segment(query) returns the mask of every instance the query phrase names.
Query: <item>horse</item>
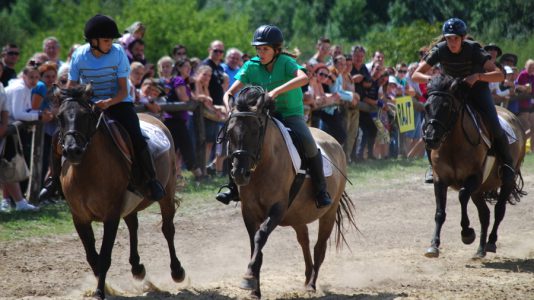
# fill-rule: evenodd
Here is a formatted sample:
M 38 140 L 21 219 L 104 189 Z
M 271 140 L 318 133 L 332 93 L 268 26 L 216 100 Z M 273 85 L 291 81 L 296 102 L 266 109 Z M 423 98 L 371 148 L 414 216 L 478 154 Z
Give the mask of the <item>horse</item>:
M 131 274 L 138 280 L 144 279 L 146 273 L 144 265 L 140 263 L 140 259 L 137 248 L 138 242 L 137 232 L 138 228 L 137 212 L 151 205 L 153 201 L 141 197 L 132 205 L 127 198 L 131 165 L 115 145 L 105 125 L 100 120 L 102 114 L 90 100 L 92 93 L 91 85 L 81 86 L 70 89 L 61 89 L 55 86 L 53 101 L 59 108 L 57 117 L 59 122 L 59 144 L 64 160 L 60 175 L 62 191 L 70 208 L 75 228 L 83 244 L 86 254 L 86 258 L 98 282 L 94 297 L 100 299 L 105 299 L 106 275 L 111 263 L 111 255 L 120 219 L 123 218 L 129 231 L 130 239 L 130 254 Z M 158 120 L 150 115 L 139 114 L 140 119 L 161 129 L 170 142 L 171 147 L 155 159 L 157 177 L 165 188 L 166 196 L 158 202 L 162 217 L 162 231 L 168 245 L 171 263 L 171 276 L 176 283 L 185 279 L 185 272 L 175 253 L 174 238 L 175 231 L 173 220 L 177 205 L 174 198 L 175 190 L 175 158 L 170 131 Z M 104 223 L 103 239 L 99 254 L 95 247 L 95 239 L 92 227 L 92 221 Z
M 335 139 L 321 130 L 311 128 L 314 138 L 336 168 L 331 176 L 326 178 L 328 191 L 333 203 L 327 207 L 320 209 L 315 206 L 313 187 L 309 178 L 305 179 L 301 187 L 291 203 L 289 196 L 295 173 L 289 152 L 281 132 L 269 114 L 271 105 L 266 100 L 267 94 L 259 87 L 249 87 L 240 92 L 240 96 L 236 99 L 229 117 L 220 132 L 219 141 L 226 139 L 231 163 L 230 175 L 238 187 L 240 198 L 242 215 L 249 237 L 251 252 L 250 261 L 240 287 L 251 291 L 252 298 L 261 298 L 260 283 L 260 270 L 263 258 L 262 250 L 271 232 L 278 226 L 291 226 L 295 231 L 304 256 L 305 268 L 305 285 L 309 291 L 315 291 L 317 278 L 325 256 L 327 242 L 336 224 L 336 244 L 339 248 L 346 241 L 343 233 L 343 220 L 348 220 L 349 224 L 356 227 L 353 212 L 354 204 L 345 192 L 345 185 L 347 180 L 345 176 L 347 164 L 343 149 Z M 313 258 L 311 257 L 307 224 L 319 219 L 319 230 Z
M 425 105 L 426 121 L 423 130 L 423 138 L 427 149 L 431 149 L 430 156 L 434 174 L 434 189 L 436 205 L 435 218 L 435 228 L 431 244 L 424 255 L 428 257 L 439 257 L 440 235 L 441 229 L 446 217 L 446 204 L 448 187 L 458 190 L 461 207 L 461 235 L 463 244 L 472 244 L 476 238 L 476 233 L 470 226 L 467 208 L 470 197 L 477 208 L 481 228 L 479 245 L 474 258 L 484 258 L 487 252 L 496 252 L 497 230 L 504 217 L 507 202 L 516 203 L 527 193 L 522 191 L 523 183 L 520 168 L 525 155 L 526 136 L 518 118 L 505 108 L 497 107 L 498 114 L 512 129 L 515 141 L 509 145 L 516 173 L 513 187 L 504 188 L 500 176 L 501 161 L 495 159 L 491 147 L 491 142 L 484 121 L 480 121 L 479 114 L 473 112 L 468 102 L 477 100 L 467 98 L 467 83 L 444 74 L 431 78 L 428 87 L 428 99 Z M 494 218 L 493 227 L 488 239 L 487 234 L 490 221 L 490 211 L 485 201 L 495 201 Z

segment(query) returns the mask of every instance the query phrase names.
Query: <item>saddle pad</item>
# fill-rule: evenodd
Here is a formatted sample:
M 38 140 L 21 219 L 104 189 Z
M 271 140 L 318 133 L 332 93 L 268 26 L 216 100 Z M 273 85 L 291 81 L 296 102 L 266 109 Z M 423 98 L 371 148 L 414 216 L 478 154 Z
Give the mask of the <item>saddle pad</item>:
M 301 165 L 301 159 L 295 145 L 294 145 L 289 133 L 289 129 L 282 124 L 279 120 L 273 118 L 274 122 L 277 126 L 282 134 L 283 137 L 291 158 L 294 167 L 295 173 L 298 173 Z M 332 175 L 332 168 L 331 161 L 324 150 L 317 144 L 316 145 L 321 151 L 323 162 L 323 172 L 326 178 Z
M 512 144 L 517 141 L 517 139 L 516 135 L 511 126 L 506 120 L 499 115 L 498 117 L 500 125 L 505 132 L 508 138 L 509 144 Z
M 145 137 L 148 137 L 147 142 L 150 152 L 153 157 L 158 157 L 164 152 L 170 149 L 170 141 L 165 134 L 162 129 L 154 125 L 144 121 L 140 121 L 140 124 L 142 132 Z

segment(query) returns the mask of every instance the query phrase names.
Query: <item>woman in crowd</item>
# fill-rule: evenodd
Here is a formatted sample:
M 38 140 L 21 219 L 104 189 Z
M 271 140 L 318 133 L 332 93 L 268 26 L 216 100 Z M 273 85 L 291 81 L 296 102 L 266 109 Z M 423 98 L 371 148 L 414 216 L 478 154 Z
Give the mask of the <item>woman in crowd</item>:
M 187 169 L 192 172 L 195 177 L 196 181 L 201 181 L 203 173 L 200 168 L 196 165 L 196 161 L 192 139 L 187 128 L 190 117 L 189 111 L 184 111 L 175 112 L 165 112 L 163 115 L 164 123 L 169 129 L 172 135 L 177 153 L 176 166 L 178 179 L 181 179 L 181 166 L 183 161 Z M 190 78 L 191 66 L 189 61 L 187 58 L 179 60 L 175 62 L 174 71 L 177 75 L 171 79 L 171 91 L 168 95 L 167 102 L 171 103 L 176 102 L 188 102 L 193 100 L 190 85 Z
M 31 91 L 37 84 L 41 76 L 38 67 L 35 63 L 26 66 L 22 72 L 22 78 L 14 81 L 6 88 L 7 104 L 9 115 L 9 122 L 10 124 L 16 121 L 40 121 L 44 123 L 49 122 L 53 119 L 53 114 L 47 110 L 36 110 L 32 109 Z M 24 198 L 19 182 L 14 183 L 5 183 L 4 187 L 9 197 L 15 201 L 17 210 L 37 210 L 38 208 L 32 205 Z M 6 140 L 4 156 L 7 160 L 15 157 L 17 141 L 16 143 L 17 136 L 8 136 Z M 22 130 L 19 130 L 21 139 L 28 139 L 29 135 Z
M 529 97 L 521 97 L 521 100 L 519 100 L 519 117 L 526 130 L 530 129 L 531 148 L 531 152 L 534 151 L 534 107 L 534 92 L 533 88 L 534 84 L 534 59 L 528 59 L 525 64 L 525 69 L 520 72 L 516 81 L 518 88 L 519 92 L 531 96 Z

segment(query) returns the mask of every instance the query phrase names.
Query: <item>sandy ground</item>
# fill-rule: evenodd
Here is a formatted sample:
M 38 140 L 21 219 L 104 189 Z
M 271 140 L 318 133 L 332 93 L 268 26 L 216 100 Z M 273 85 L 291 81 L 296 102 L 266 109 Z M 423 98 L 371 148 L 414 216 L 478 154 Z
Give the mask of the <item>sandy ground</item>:
M 441 257 L 431 260 L 423 255 L 430 241 L 434 225 L 434 203 L 432 186 L 421 184 L 421 176 L 414 176 L 386 186 L 374 185 L 366 189 L 350 186 L 347 190 L 355 202 L 357 223 L 360 232 L 352 231 L 347 234 L 350 247 L 339 251 L 330 246 L 320 274 L 317 293 L 308 293 L 303 289 L 304 265 L 300 248 L 291 228 L 278 228 L 271 236 L 264 250 L 264 261 L 262 271 L 262 292 L 265 299 L 534 299 L 534 175 L 525 176 L 526 190 L 531 193 L 516 206 L 509 206 L 500 228 L 496 254 L 489 253 L 484 260 L 472 260 L 478 241 L 471 245 L 463 245 L 460 239 L 460 210 L 456 192 L 450 192 L 447 219 L 442 234 Z M 139 252 L 147 270 L 147 278 L 142 282 L 132 279 L 128 262 L 128 237 L 125 225 L 121 224 L 107 281 L 116 293 L 108 299 L 239 299 L 248 297 L 248 291 L 239 289 L 239 282 L 246 269 L 249 252 L 248 240 L 238 207 L 221 205 L 215 201 L 198 205 L 194 212 L 183 213 L 179 211 L 175 219 L 177 254 L 188 274 L 185 283 L 175 284 L 170 277 L 167 247 L 159 228 L 159 214 L 152 212 L 140 213 Z M 0 242 L 0 299 L 79 299 L 91 294 L 96 285 L 77 235 L 73 234 L 54 237 L 19 240 L 14 242 Z M 474 205 L 470 204 L 469 211 L 471 222 L 478 234 L 479 224 Z M 316 225 L 311 225 L 312 240 L 316 232 Z M 95 233 L 100 237 L 101 229 Z

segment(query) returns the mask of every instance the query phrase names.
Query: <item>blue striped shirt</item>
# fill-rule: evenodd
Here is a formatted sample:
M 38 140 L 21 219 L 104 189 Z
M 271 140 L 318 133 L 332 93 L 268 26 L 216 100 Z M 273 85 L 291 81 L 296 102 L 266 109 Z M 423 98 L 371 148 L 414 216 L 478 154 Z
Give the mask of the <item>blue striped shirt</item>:
M 130 70 L 129 61 L 122 47 L 118 44 L 113 44 L 109 53 L 98 57 L 93 55 L 89 44 L 82 45 L 73 53 L 69 75 L 69 80 L 75 81 L 84 84 L 92 83 L 94 96 L 91 100 L 94 102 L 114 97 L 118 92 L 118 78 L 128 78 Z M 128 92 L 127 97 L 121 102 L 132 102 L 132 97 Z M 127 79 L 127 90 L 130 91 L 129 82 Z

